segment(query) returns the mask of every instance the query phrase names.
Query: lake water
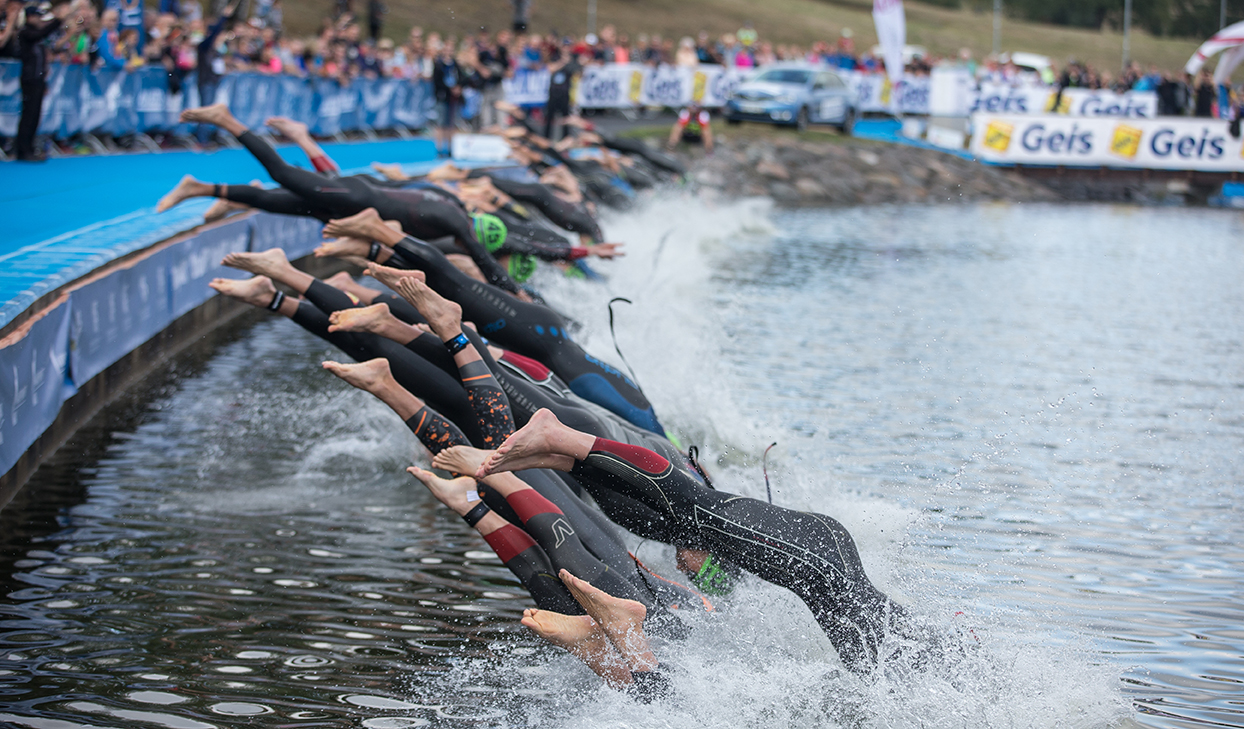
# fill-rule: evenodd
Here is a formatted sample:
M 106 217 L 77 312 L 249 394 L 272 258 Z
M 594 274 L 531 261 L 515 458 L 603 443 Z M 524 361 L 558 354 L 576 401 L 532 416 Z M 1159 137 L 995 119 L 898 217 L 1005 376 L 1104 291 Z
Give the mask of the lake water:
M 609 238 L 628 241 L 629 256 L 601 267 L 607 286 L 546 276 L 537 280 L 552 302 L 579 319 L 586 348 L 616 363 L 605 304 L 617 294 L 635 302 L 615 305 L 618 344 L 668 427 L 704 452 L 720 488 L 764 498 L 761 453 L 773 441 L 768 468 L 775 503 L 833 514 L 853 532 L 874 583 L 971 646 L 964 657 L 914 675 L 846 676 L 804 605 L 777 588 L 747 579 L 715 616 L 693 615 L 690 641 L 655 644 L 673 679 L 673 696 L 646 707 L 608 689 L 571 657 L 538 643 L 516 621 L 530 600 L 483 542 L 401 471 L 421 454 L 395 414 L 320 370 L 331 349 L 285 320 L 265 319 L 199 361 L 184 361 L 108 412 L 58 454 L 0 516 L 0 725 L 36 728 L 288 726 L 1176 727 L 1244 725 L 1244 332 L 1244 215 L 1227 211 L 1090 206 L 904 207 L 776 211 L 761 201 L 711 204 L 674 196 L 608 222 Z M 672 574 L 672 549 L 631 539 L 641 559 Z

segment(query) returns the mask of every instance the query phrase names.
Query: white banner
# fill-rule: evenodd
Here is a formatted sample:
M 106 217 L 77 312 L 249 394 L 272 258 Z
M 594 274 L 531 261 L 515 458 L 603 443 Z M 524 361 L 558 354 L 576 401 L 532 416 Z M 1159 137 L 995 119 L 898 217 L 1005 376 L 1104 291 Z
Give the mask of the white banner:
M 1212 171 L 1244 171 L 1244 144 L 1228 135 L 1228 121 L 1212 119 L 1189 119 L 1169 117 L 1154 119 L 1121 119 L 1043 115 L 997 115 L 982 113 L 973 116 L 971 151 L 980 158 L 991 162 L 1034 165 L 1098 166 L 1130 168 Z
M 584 70 L 577 87 L 576 104 L 582 108 L 624 108 L 642 105 L 649 106 L 682 107 L 694 102 L 705 107 L 714 108 L 722 106 L 743 77 L 738 71 L 717 65 L 702 65 L 695 68 L 681 68 L 670 66 L 651 67 L 638 64 L 610 64 L 601 66 L 590 66 Z
M 834 69 L 855 93 L 857 112 L 884 112 L 897 111 L 908 114 L 929 115 L 931 78 L 923 76 L 906 76 L 899 88 L 899 96 L 897 109 L 891 104 L 893 88 L 887 75 Z

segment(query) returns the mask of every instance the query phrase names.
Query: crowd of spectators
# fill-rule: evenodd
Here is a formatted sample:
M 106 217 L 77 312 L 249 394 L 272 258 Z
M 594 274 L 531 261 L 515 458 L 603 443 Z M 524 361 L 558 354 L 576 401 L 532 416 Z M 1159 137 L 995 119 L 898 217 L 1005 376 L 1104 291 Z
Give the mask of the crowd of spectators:
M 591 63 L 635 63 L 684 67 L 710 63 L 744 70 L 780 61 L 809 61 L 866 73 L 884 73 L 884 64 L 875 49 L 857 51 L 851 31 L 845 28 L 837 39 L 804 46 L 769 42 L 750 25 L 713 38 L 707 31 L 677 39 L 644 33 L 631 36 L 608 24 L 598 33 L 574 36 L 528 32 L 524 22 L 492 34 L 485 29 L 464 38 L 413 27 L 400 44 L 383 35 L 386 8 L 380 0 L 333 0 L 333 8 L 314 36 L 294 37 L 285 32 L 282 0 L 219 0 L 160 0 L 153 6 L 138 0 L 74 0 L 69 12 L 63 0 L 56 6 L 27 4 L 24 0 L 4 0 L 4 13 L 0 15 L 0 56 L 22 57 L 22 28 L 27 28 L 27 44 L 37 44 L 43 69 L 49 61 L 107 69 L 164 68 L 172 92 L 179 92 L 189 72 L 197 70 L 200 103 L 211 103 L 221 76 L 235 71 L 334 79 L 345 85 L 356 78 L 393 78 L 431 81 L 440 105 L 440 127 L 462 117 L 487 125 L 493 122 L 493 101 L 501 97 L 501 80 L 523 70 L 550 69 L 559 91 L 569 89 L 573 75 Z M 906 53 L 907 73 L 924 76 L 939 64 L 965 64 L 980 82 L 1042 82 L 1048 85 L 1115 90 L 1153 90 L 1159 93 L 1163 113 L 1209 115 L 1218 95 L 1208 77 L 1190 79 L 1133 64 L 1117 75 L 1072 61 L 1064 69 L 1024 67 L 1008 59 L 988 58 L 978 64 L 966 48 L 955 58 L 941 58 L 918 52 Z M 33 16 L 56 26 L 36 39 L 25 21 Z

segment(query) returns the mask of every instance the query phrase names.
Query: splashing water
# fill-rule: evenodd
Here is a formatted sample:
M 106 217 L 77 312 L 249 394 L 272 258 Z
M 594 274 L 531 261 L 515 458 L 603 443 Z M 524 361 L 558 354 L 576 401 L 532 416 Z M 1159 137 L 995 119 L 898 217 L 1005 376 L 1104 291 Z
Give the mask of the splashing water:
M 592 264 L 609 278 L 604 284 L 566 279 L 544 269 L 534 282 L 554 305 L 580 323 L 575 336 L 589 351 L 616 364 L 606 303 L 623 295 L 635 304 L 615 306 L 618 343 L 665 424 L 687 444 L 698 444 L 719 488 L 764 499 L 759 457 L 776 440 L 769 462 L 775 503 L 831 514 L 852 531 L 871 579 L 941 635 L 950 649 L 918 670 L 899 661 L 868 678 L 846 673 L 806 608 L 789 593 L 749 577 L 714 615 L 690 614 L 691 640 L 655 643 L 675 687 L 670 698 L 645 706 L 609 689 L 574 659 L 537 641 L 515 623 L 529 599 L 476 535 L 408 480 L 401 468 L 423 457 L 395 414 L 319 370 L 321 359 L 341 357 L 285 321 L 264 321 L 115 432 L 104 454 L 78 457 L 71 446 L 38 474 L 19 507 L 1 512 L 0 724 L 192 725 L 533 726 L 1086 727 L 1241 723 L 1229 689 L 1242 677 L 1241 528 L 1233 513 L 1240 479 L 1239 428 L 1244 419 L 1240 220 L 1238 213 L 1051 206 L 911 207 L 775 211 L 763 200 L 715 204 L 676 192 L 604 223 L 610 239 L 627 241 L 625 259 Z M 631 540 L 644 562 L 673 575 L 672 549 Z

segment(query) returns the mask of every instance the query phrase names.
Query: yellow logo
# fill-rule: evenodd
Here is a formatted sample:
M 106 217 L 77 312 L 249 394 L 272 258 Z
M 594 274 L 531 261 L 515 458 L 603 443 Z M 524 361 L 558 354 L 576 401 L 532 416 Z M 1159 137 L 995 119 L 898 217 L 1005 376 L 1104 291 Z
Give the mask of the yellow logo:
M 1071 103 L 1070 95 L 1065 95 L 1060 98 L 1057 91 L 1050 93 L 1045 104 L 1045 110 L 1049 112 L 1060 114 L 1069 114 Z M 1055 107 L 1056 100 L 1058 103 Z
M 1115 154 L 1129 159 L 1134 158 L 1137 154 L 1143 133 L 1141 129 L 1121 124 L 1115 127 L 1111 142 L 1110 151 Z
M 1013 125 L 998 121 L 990 121 L 986 128 L 984 138 L 984 146 L 995 150 L 999 152 L 1006 152 L 1009 146 L 1014 129 Z
M 701 71 L 696 71 L 693 77 L 693 86 L 692 99 L 697 105 L 703 100 L 706 88 L 707 75 Z
M 642 91 L 643 77 L 643 73 L 638 70 L 634 70 L 631 75 L 630 83 L 629 98 L 632 103 L 639 103 Z

